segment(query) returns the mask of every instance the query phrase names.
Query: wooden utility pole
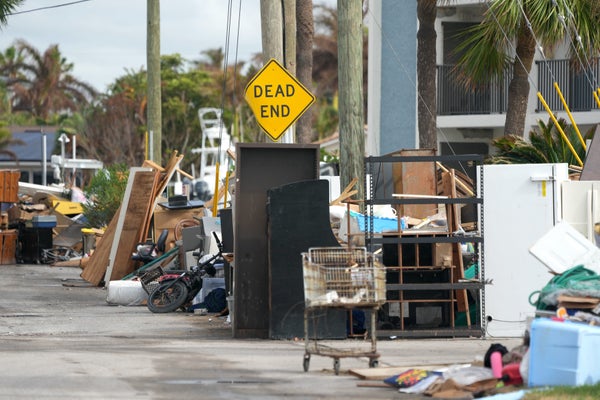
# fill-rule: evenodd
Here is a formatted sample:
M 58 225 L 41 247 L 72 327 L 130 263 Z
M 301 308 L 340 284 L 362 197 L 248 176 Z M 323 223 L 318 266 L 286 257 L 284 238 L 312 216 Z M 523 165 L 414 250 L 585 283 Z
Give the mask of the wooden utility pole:
M 160 56 L 160 0 L 147 0 L 147 126 L 151 144 L 150 159 L 161 166 L 162 121 L 161 120 L 161 79 Z
M 312 57 L 314 30 L 313 5 L 313 0 L 297 0 L 296 7 L 296 19 L 297 31 L 296 35 L 297 49 L 297 79 L 311 92 L 313 92 L 312 77 L 313 55 Z M 296 124 L 296 138 L 299 143 L 310 143 L 313 141 L 312 116 L 312 107 L 310 107 L 298 120 Z
M 276 60 L 288 70 L 291 74 L 295 75 L 296 69 L 296 22 L 295 18 L 296 6 L 296 0 L 285 0 L 281 1 L 265 0 L 261 0 L 261 18 L 263 61 L 265 64 L 272 58 Z M 294 143 L 294 133 L 292 127 L 284 134 L 280 140 L 283 143 Z
M 364 124 L 363 95 L 363 56 L 362 51 L 363 47 L 362 26 L 362 0 L 338 0 L 337 4 L 338 16 L 338 75 L 339 97 L 339 131 L 340 153 L 340 170 L 341 187 L 347 187 L 354 178 L 364 183 L 365 132 Z M 364 185 L 358 184 L 358 190 L 357 199 L 364 199 Z
M 262 49 L 263 57 L 263 63 L 265 64 L 272 58 L 283 64 L 283 27 L 283 15 L 282 4 L 280 1 L 266 0 L 261 0 L 260 4 L 261 8 Z

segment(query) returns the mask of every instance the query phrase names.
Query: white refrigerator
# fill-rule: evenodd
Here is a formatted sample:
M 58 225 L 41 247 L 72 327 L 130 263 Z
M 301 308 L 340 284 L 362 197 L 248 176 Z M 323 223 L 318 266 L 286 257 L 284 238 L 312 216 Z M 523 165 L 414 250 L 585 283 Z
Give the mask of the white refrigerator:
M 535 316 L 535 307 L 529 303 L 537 297 L 531 294 L 543 288 L 553 276 L 547 267 L 529 252 L 529 248 L 541 237 L 560 221 L 561 199 L 560 190 L 561 182 L 568 180 L 568 164 L 515 164 L 513 165 L 485 165 L 478 168 L 480 194 L 483 198 L 482 212 L 480 213 L 483 242 L 480 264 L 482 268 L 482 277 L 489 282 L 483 289 L 482 314 L 482 322 L 487 337 L 522 337 L 527 328 L 530 318 Z
M 600 237 L 595 231 L 595 226 L 600 223 L 600 181 L 569 181 L 562 184 L 561 192 L 562 194 L 562 219 L 568 222 L 574 228 L 592 242 L 598 244 Z

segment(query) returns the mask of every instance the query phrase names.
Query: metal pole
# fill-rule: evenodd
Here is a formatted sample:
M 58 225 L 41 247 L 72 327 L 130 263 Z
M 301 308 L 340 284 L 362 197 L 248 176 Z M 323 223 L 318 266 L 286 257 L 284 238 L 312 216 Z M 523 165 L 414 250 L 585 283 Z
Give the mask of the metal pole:
M 46 155 L 47 151 L 47 142 L 46 133 L 41 128 L 42 140 L 42 185 L 46 186 L 47 184 L 47 159 Z

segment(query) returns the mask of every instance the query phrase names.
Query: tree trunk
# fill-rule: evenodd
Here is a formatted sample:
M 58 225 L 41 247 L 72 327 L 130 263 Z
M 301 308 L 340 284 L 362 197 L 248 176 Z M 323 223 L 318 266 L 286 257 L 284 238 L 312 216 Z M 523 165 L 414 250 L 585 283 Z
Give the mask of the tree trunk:
M 160 11 L 159 0 L 147 0 L 147 104 L 147 122 L 148 132 L 152 139 L 152 149 L 150 149 L 150 159 L 159 165 L 162 163 L 162 138 L 161 89 L 160 84 L 161 80 L 160 55 Z
M 535 53 L 535 39 L 524 21 L 523 21 L 520 29 L 519 36 L 517 40 L 516 55 L 513 65 L 513 77 L 509 86 L 508 103 L 504 132 L 504 136 L 512 134 L 523 137 L 525 134 L 525 122 L 527 110 L 529 90 L 530 88 L 528 77 L 532 66 Z
M 427 149 L 437 149 L 437 137 L 436 118 L 437 114 L 436 95 L 436 39 L 437 35 L 435 30 L 436 8 L 436 0 L 418 0 L 417 7 L 417 11 L 419 23 L 419 29 L 417 35 L 417 41 L 418 45 L 417 54 L 418 98 L 418 115 L 419 147 Z
M 312 82 L 313 48 L 314 24 L 313 15 L 313 4 L 312 0 L 297 0 L 296 6 L 297 42 L 297 78 L 312 94 L 313 88 Z M 298 143 L 310 143 L 317 138 L 313 134 L 312 123 L 313 115 L 311 106 L 298 120 L 296 124 L 296 137 Z
M 358 193 L 355 199 L 364 200 L 364 170 L 365 142 L 363 99 L 363 78 L 362 51 L 363 47 L 362 28 L 362 0 L 338 0 L 337 4 L 338 16 L 338 75 L 339 97 L 339 126 L 341 186 L 346 187 L 353 178 L 358 178 Z

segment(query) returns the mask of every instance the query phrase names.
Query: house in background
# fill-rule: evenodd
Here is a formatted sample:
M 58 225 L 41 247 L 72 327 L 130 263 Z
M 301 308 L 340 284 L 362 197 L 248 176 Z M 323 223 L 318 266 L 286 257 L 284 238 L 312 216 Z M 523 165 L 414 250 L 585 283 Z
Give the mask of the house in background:
M 77 180 L 79 175 L 85 170 L 97 171 L 103 167 L 103 162 L 96 160 L 77 158 L 74 150 L 70 159 L 65 153 L 65 145 L 70 142 L 76 147 L 74 134 L 70 139 L 65 133 L 59 133 L 57 127 L 43 127 L 9 127 L 14 142 L 5 148 L 5 152 L 0 153 L 0 169 L 18 169 L 21 173 L 20 181 L 33 184 L 46 185 L 54 183 L 64 183 L 65 174 L 69 173 Z
M 54 153 L 57 146 L 57 127 L 9 127 L 12 137 L 15 142 L 4 149 L 8 152 L 13 153 L 14 157 L 10 154 L 6 153 L 0 153 L 0 169 L 17 169 L 21 171 L 21 182 L 40 184 L 49 183 L 53 183 L 53 169 L 51 166 L 51 158 Z M 45 183 L 43 176 L 46 171 L 46 178 Z

